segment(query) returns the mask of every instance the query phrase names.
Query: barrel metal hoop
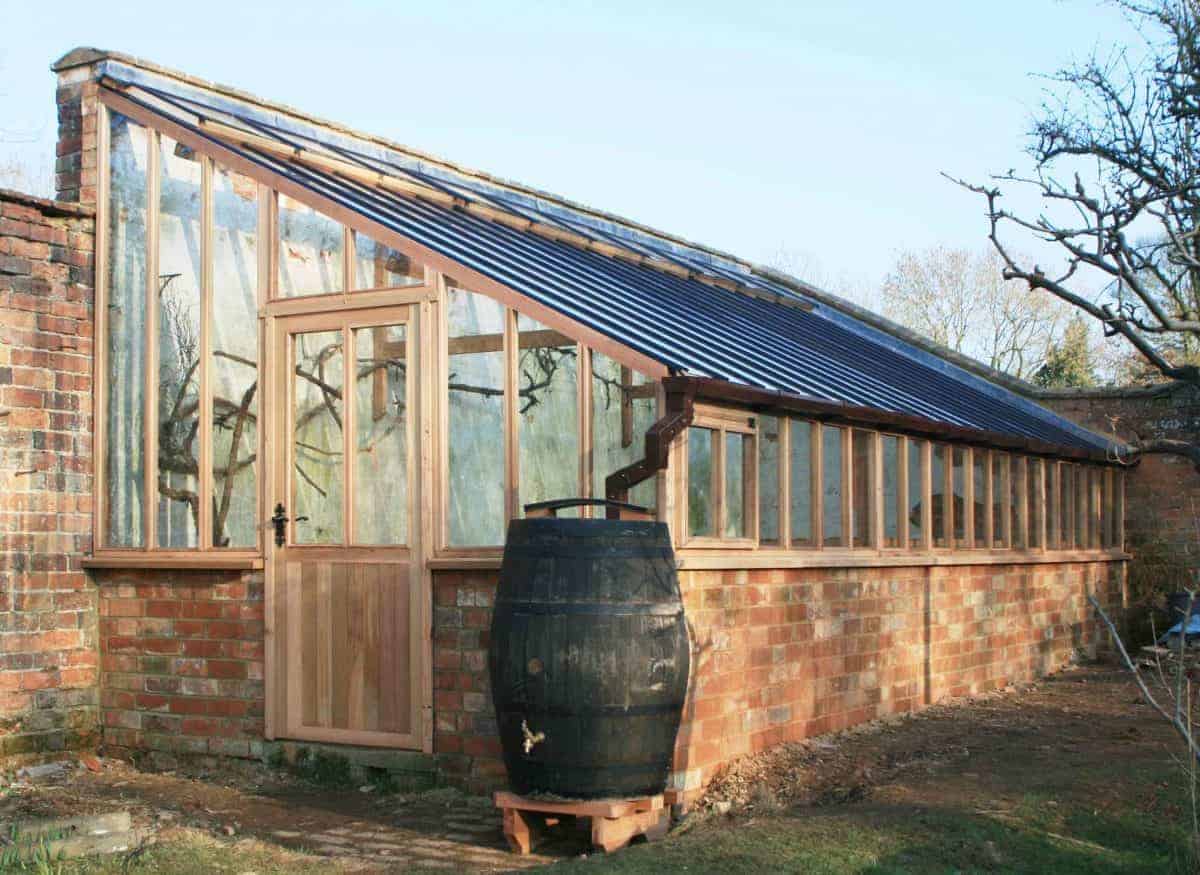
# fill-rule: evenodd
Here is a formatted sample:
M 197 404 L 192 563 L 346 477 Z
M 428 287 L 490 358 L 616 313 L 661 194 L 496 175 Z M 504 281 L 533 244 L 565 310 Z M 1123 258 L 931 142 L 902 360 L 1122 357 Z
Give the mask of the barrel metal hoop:
M 500 599 L 495 602 L 495 608 L 506 608 L 516 616 L 585 615 L 626 616 L 643 615 L 667 617 L 683 616 L 684 611 L 679 604 L 663 603 L 640 605 L 605 603 L 571 602 L 558 602 L 532 603 L 528 601 L 512 601 L 505 599 Z

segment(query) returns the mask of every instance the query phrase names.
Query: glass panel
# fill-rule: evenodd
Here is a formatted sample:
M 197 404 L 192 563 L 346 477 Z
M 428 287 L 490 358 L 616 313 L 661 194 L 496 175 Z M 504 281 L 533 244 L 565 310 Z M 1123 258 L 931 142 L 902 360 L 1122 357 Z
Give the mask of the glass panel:
M 1007 458 L 1002 454 L 993 452 L 991 457 L 993 500 L 993 524 L 992 541 L 994 547 L 1004 547 L 1007 543 L 1005 535 L 1006 520 L 1009 512 L 1009 487 L 1006 481 Z
M 656 385 L 654 381 L 600 353 L 593 352 L 591 358 L 593 497 L 606 497 L 606 476 L 644 457 L 644 434 L 657 419 Z M 657 503 L 657 477 L 652 477 L 630 489 L 629 502 L 654 510 Z
M 1046 482 L 1046 549 L 1057 550 L 1060 539 L 1055 538 L 1055 529 L 1062 513 L 1061 506 L 1058 500 L 1060 485 L 1058 481 L 1058 463 L 1045 460 Z
M 505 519 L 505 443 L 503 407 L 505 378 L 503 343 L 505 308 L 490 298 L 452 287 L 447 294 L 448 373 L 448 454 L 449 476 L 447 504 L 449 544 L 456 546 L 492 546 L 503 544 Z
M 923 481 L 924 449 L 926 442 L 909 439 L 907 456 L 908 474 L 907 520 L 910 546 L 918 548 L 922 545 L 922 513 L 924 488 Z
M 406 325 L 358 328 L 354 332 L 355 366 L 355 440 L 353 513 L 355 542 L 359 544 L 400 545 L 407 543 L 408 530 L 409 492 Z
M 955 546 L 965 546 L 966 540 L 966 449 L 961 447 L 954 447 L 951 452 L 952 472 L 952 486 L 953 494 L 951 503 L 952 521 L 952 535 Z
M 539 501 L 575 497 L 580 495 L 577 378 L 578 348 L 574 340 L 519 314 L 517 321 L 519 355 L 518 360 L 518 422 L 520 479 L 519 500 L 520 505 Z M 579 516 L 578 509 L 572 509 L 558 516 Z
M 842 525 L 842 511 L 843 489 L 842 466 L 843 451 L 842 444 L 842 428 L 822 425 L 822 484 L 823 496 L 822 529 L 823 545 L 828 546 L 846 546 Z
M 105 544 L 115 547 L 139 547 L 144 545 L 144 429 L 146 345 L 145 341 L 147 220 L 147 131 L 116 112 L 110 112 L 109 210 L 107 274 L 107 373 L 105 377 Z
M 158 358 L 158 482 L 157 533 L 158 547 L 185 548 L 198 546 L 199 510 L 199 385 L 202 168 L 199 158 L 192 150 L 163 135 L 159 141 L 158 300 L 157 354 Z
M 766 544 L 779 544 L 780 478 L 780 421 L 777 417 L 761 416 L 758 422 L 759 435 L 758 448 L 759 542 Z
M 1101 548 L 1110 548 L 1113 544 L 1113 490 L 1114 474 L 1112 470 L 1106 469 L 1102 474 L 1101 523 Z
M 1038 459 L 1028 459 L 1026 463 L 1026 475 L 1028 502 L 1029 546 L 1034 549 L 1040 549 L 1043 545 L 1042 540 L 1045 512 L 1045 497 L 1042 476 L 1042 461 Z
M 852 460 L 853 466 L 851 482 L 853 491 L 851 512 L 852 530 L 852 545 L 858 547 L 871 546 L 873 521 L 872 504 L 872 460 L 874 436 L 872 432 L 861 430 L 854 430 L 852 434 Z
M 812 423 L 793 419 L 790 421 L 789 480 L 790 537 L 793 546 L 814 546 L 812 511 L 813 470 Z
M 973 542 L 976 547 L 987 548 L 989 540 L 987 530 L 987 487 L 988 473 L 987 468 L 988 456 L 987 451 L 977 449 L 972 452 L 973 524 Z
M 948 448 L 941 444 L 933 444 L 931 466 L 931 505 L 932 517 L 931 524 L 934 547 L 947 547 L 946 533 L 948 520 L 946 514 L 946 482 L 948 462 Z
M 1024 459 L 1012 455 L 1010 459 L 1010 489 L 1011 546 L 1016 549 L 1024 549 L 1026 545 L 1026 537 L 1021 519 L 1021 500 L 1026 481 L 1026 476 L 1024 468 Z
M 258 194 L 256 181 L 220 167 L 213 167 L 213 221 L 212 332 L 210 372 L 213 412 L 213 547 L 255 547 L 257 543 L 257 437 L 259 402 L 258 369 Z
M 279 253 L 278 258 L 278 297 L 283 298 L 340 292 L 344 290 L 343 265 L 344 238 L 343 225 L 282 194 L 278 194 Z
M 1076 492 L 1076 505 L 1075 510 L 1076 528 L 1075 543 L 1077 549 L 1087 549 L 1089 542 L 1088 526 L 1089 506 L 1088 469 L 1082 466 L 1073 466 L 1075 474 Z
M 342 416 L 343 361 L 342 334 L 339 330 L 299 334 L 294 336 L 293 413 L 293 517 L 305 516 L 307 520 L 294 523 L 294 542 L 298 544 L 322 544 L 341 543 L 343 538 L 343 490 L 344 478 Z
M 1088 486 L 1087 490 L 1088 506 L 1087 522 L 1088 534 L 1088 545 L 1090 549 L 1097 549 L 1100 545 L 1099 522 L 1099 469 L 1092 467 L 1088 467 Z
M 882 456 L 883 514 L 883 542 L 886 547 L 899 547 L 899 518 L 903 511 L 899 503 L 900 439 L 891 435 L 882 435 Z
M 688 501 L 689 535 L 693 537 L 713 536 L 715 532 L 715 522 L 713 486 L 713 453 L 714 431 L 709 429 L 694 427 L 688 431 Z
M 405 254 L 356 231 L 354 235 L 354 290 L 360 290 L 420 285 L 424 283 L 424 267 L 411 259 Z
M 727 538 L 745 538 L 748 534 L 748 527 L 751 520 L 751 511 L 747 504 L 746 482 L 753 470 L 753 438 L 749 435 L 727 431 L 725 435 L 724 472 L 724 506 L 725 520 L 723 536 Z
M 1060 463 L 1059 468 L 1061 480 L 1060 497 L 1060 521 L 1061 531 L 1060 548 L 1069 549 L 1074 546 L 1075 523 L 1074 512 L 1075 488 L 1073 467 L 1068 464 Z

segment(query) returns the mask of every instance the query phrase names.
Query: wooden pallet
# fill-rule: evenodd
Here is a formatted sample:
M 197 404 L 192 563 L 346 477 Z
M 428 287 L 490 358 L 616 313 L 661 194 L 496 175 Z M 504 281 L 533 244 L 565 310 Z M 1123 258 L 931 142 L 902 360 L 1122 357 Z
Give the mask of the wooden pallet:
M 501 791 L 494 794 L 495 805 L 502 810 L 504 833 L 513 851 L 519 854 L 531 853 L 535 831 L 530 815 L 534 815 L 547 825 L 555 825 L 562 817 L 589 818 L 591 822 L 591 840 L 594 847 L 610 852 L 625 847 L 635 836 L 644 835 L 649 842 L 662 838 L 670 827 L 670 814 L 662 794 L 641 798 L 612 800 L 544 801 Z

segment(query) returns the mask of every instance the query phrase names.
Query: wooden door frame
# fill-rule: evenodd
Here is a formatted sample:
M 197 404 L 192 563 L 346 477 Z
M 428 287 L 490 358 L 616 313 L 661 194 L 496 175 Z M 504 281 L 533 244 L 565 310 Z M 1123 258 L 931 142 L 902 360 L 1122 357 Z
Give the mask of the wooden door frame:
M 261 401 L 264 409 L 262 507 L 270 511 L 278 500 L 291 507 L 290 477 L 286 469 L 286 431 L 290 418 L 291 333 L 402 323 L 407 324 L 410 368 L 408 377 L 410 494 L 409 498 L 410 614 L 410 731 L 407 735 L 353 730 L 303 730 L 303 738 L 296 738 L 290 722 L 288 686 L 283 664 L 288 642 L 280 638 L 288 627 L 286 605 L 276 590 L 285 580 L 284 549 L 276 547 L 269 523 L 264 524 L 265 651 L 264 655 L 265 737 L 419 750 L 432 754 L 432 574 L 429 563 L 431 546 L 428 513 L 432 475 L 430 391 L 431 367 L 428 338 L 432 313 L 431 290 L 427 285 L 390 291 L 385 301 L 366 301 L 355 307 L 352 300 L 339 299 L 296 312 L 295 302 L 271 302 L 264 307 L 262 323 L 264 384 L 268 389 Z M 352 525 L 349 513 L 343 521 L 346 546 L 328 548 L 329 553 L 367 562 L 378 548 L 349 544 Z M 352 477 L 347 477 L 346 506 L 352 508 Z M 352 404 L 352 383 L 344 393 L 344 408 Z M 307 547 L 308 552 L 325 551 L 324 547 Z M 346 473 L 354 460 L 346 457 Z

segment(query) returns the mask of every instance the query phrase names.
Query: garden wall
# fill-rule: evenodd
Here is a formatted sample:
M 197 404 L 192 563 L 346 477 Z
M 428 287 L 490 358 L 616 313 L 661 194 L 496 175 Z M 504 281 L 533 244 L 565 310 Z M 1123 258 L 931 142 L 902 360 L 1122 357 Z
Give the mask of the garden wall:
M 1126 476 L 1126 546 L 1135 557 L 1130 566 L 1131 592 L 1136 598 L 1147 586 L 1173 590 L 1198 585 L 1194 576 L 1200 569 L 1200 476 L 1189 461 L 1175 456 L 1157 455 L 1144 457 Z M 1047 391 L 1035 399 L 1071 420 L 1104 434 L 1116 433 L 1124 441 L 1139 435 L 1144 438 L 1170 438 L 1195 442 L 1200 434 L 1200 391 L 1188 387 L 1128 388 Z
M 91 403 L 93 214 L 91 209 L 0 190 L 0 757 L 88 746 L 95 740 L 97 712 L 96 592 L 79 564 L 91 547 Z

